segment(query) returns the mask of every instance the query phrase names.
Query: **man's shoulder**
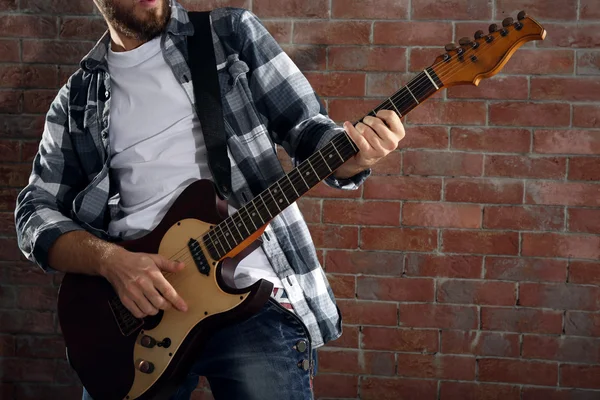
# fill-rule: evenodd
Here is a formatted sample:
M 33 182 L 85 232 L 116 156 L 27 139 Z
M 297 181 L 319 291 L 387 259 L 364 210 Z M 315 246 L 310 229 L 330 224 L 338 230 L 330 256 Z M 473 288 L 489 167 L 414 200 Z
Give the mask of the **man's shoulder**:
M 214 29 L 220 34 L 237 33 L 240 29 L 240 25 L 243 24 L 250 19 L 257 19 L 253 12 L 245 8 L 231 7 L 223 7 L 221 8 L 216 8 L 211 11 L 211 18 Z

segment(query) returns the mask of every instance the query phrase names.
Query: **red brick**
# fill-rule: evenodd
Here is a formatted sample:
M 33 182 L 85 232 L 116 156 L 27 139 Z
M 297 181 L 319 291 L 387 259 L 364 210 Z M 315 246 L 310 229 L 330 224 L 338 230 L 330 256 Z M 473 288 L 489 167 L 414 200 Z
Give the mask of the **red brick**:
M 489 105 L 489 123 L 493 125 L 516 126 L 549 126 L 556 127 L 570 125 L 570 108 L 569 104 L 563 103 L 544 103 L 502 102 Z
M 251 4 L 250 0 L 226 0 L 226 3 L 222 0 L 205 0 L 201 1 L 193 0 L 180 0 L 179 3 L 184 6 L 187 10 L 192 11 L 200 11 L 211 10 L 218 7 L 228 6 L 233 7 L 251 9 Z
M 85 0 L 55 0 L 51 2 L 47 2 L 43 0 L 21 0 L 20 5 L 21 11 L 48 14 L 92 14 L 94 8 L 93 4 Z
M 314 379 L 314 388 L 315 398 L 329 398 L 333 397 L 350 398 L 356 398 L 358 395 L 358 376 L 346 375 L 335 375 L 318 373 Z
M 437 382 L 433 381 L 406 379 L 380 378 L 372 377 L 366 377 L 361 380 L 360 398 L 364 400 L 396 400 L 400 399 L 405 400 L 433 400 L 437 398 Z
M 439 336 L 437 330 L 400 329 L 396 328 L 368 327 L 363 327 L 362 334 L 361 348 L 376 350 L 384 350 L 405 352 L 434 353 L 438 351 Z
M 9 358 L 5 358 L 0 361 L 2 365 L 0 369 L 0 378 L 6 382 L 17 382 L 21 381 L 34 382 L 52 382 L 54 374 L 55 364 L 54 360 L 41 359 Z
M 414 47 L 410 49 L 410 55 L 409 72 L 421 72 L 426 68 L 432 66 L 435 62 L 436 58 L 441 55 L 445 51 L 441 48 L 422 48 Z
M 546 385 L 546 386 L 555 385 L 558 379 L 558 364 L 528 361 L 499 359 L 478 359 L 479 371 L 479 378 L 481 381 L 502 382 L 527 384 Z
M 362 99 L 333 99 L 329 101 L 328 113 L 333 120 L 342 122 L 347 121 L 352 121 L 353 123 L 364 117 L 369 112 L 381 104 L 382 100 Z
M 523 335 L 522 354 L 524 358 L 544 359 L 556 361 L 582 363 L 596 363 L 600 362 L 600 340 L 588 338 L 561 336 L 545 336 Z
M 448 147 L 448 133 L 446 127 L 432 126 L 411 126 L 409 127 L 405 127 L 406 135 L 403 140 L 399 144 L 399 148 L 404 149 L 412 148 L 447 149 Z
M 294 27 L 294 43 L 315 44 L 369 44 L 370 38 L 371 24 L 366 22 L 350 21 L 333 21 L 329 22 L 315 21 L 307 21 L 305 22 L 295 22 Z
M 409 377 L 434 379 L 475 380 L 475 358 L 443 355 L 403 354 L 397 354 L 398 360 L 398 375 L 404 377 Z
M 20 62 L 20 44 L 19 40 L 15 39 L 16 40 L 8 39 L 0 39 L 0 62 Z
M 600 128 L 600 106 L 590 105 L 573 105 L 573 127 L 594 128 Z
M 372 171 L 373 175 L 401 175 L 402 165 L 402 160 L 403 154 L 399 151 L 393 151 L 383 158 L 379 160 L 376 164 L 372 166 Z
M 408 0 L 332 0 L 332 18 L 339 18 L 372 19 L 406 19 L 408 15 Z
M 463 179 L 446 179 L 445 196 L 446 201 L 459 202 L 488 203 L 494 203 L 499 204 L 503 203 L 512 204 L 521 204 L 523 201 L 523 182 L 500 179 L 475 179 L 471 180 Z
M 492 176 L 519 178 L 558 179 L 564 179 L 566 172 L 566 158 L 558 157 L 536 157 L 524 156 L 502 155 L 486 155 L 485 162 L 485 176 Z
M 305 220 L 310 223 L 317 223 L 321 222 L 321 201 L 316 199 L 306 198 L 300 198 L 297 202 Z
M 600 185 L 581 183 L 571 183 L 535 181 L 527 182 L 526 193 L 526 202 L 530 204 L 542 204 L 568 206 L 583 206 L 598 207 L 600 204 Z
M 364 201 L 359 202 L 350 200 L 325 200 L 323 203 L 323 222 L 328 223 L 354 225 L 387 225 L 398 226 L 400 219 L 400 203 L 396 202 Z
M 82 390 L 80 385 L 67 386 L 63 385 L 58 386 L 53 384 L 44 385 L 37 383 L 33 384 L 16 386 L 15 399 L 25 399 L 48 400 L 54 400 L 58 399 L 65 400 L 77 400 L 82 398 Z
M 321 225 L 309 224 L 310 232 L 316 247 L 321 248 L 338 248 L 355 249 L 358 245 L 358 228 L 343 226 Z
M 540 153 L 567 154 L 600 154 L 600 131 L 589 131 L 577 129 L 575 130 L 537 130 L 534 134 L 534 151 Z
M 503 305 L 510 306 L 516 304 L 516 287 L 514 283 L 502 282 L 493 282 L 466 280 L 456 280 L 443 280 L 438 283 L 436 298 L 438 302 L 443 303 L 475 304 L 496 305 Z
M 326 0 L 290 0 L 283 2 L 276 0 L 254 0 L 253 5 L 253 11 L 262 18 L 276 17 L 293 18 L 327 18 L 329 13 L 329 2 Z
M 555 77 L 551 78 L 539 77 L 533 77 L 531 80 L 531 99 L 544 100 L 582 101 L 596 101 L 600 100 L 600 79 L 594 78 L 582 79 L 584 78 L 561 78 Z
M 14 357 L 15 353 L 15 340 L 14 336 L 10 335 L 1 335 L 0 333 L 0 357 Z
M 0 140 L 0 162 L 18 162 L 20 158 L 19 156 L 20 150 L 20 142 L 13 140 Z M 0 92 L 0 110 L 1 108 L 1 100 L 2 92 Z
M 10 264 L 0 265 L 0 281 L 5 284 L 14 285 L 26 285 L 47 286 L 52 283 L 53 276 L 50 274 L 46 274 L 38 267 L 28 262 L 27 263 L 11 262 Z
M 358 274 L 362 273 L 370 275 L 387 275 L 399 276 L 402 274 L 403 264 L 402 255 L 395 253 L 352 251 L 346 251 L 328 250 L 326 257 L 326 268 L 327 272 Z
M 569 231 L 574 232 L 593 233 L 600 234 L 600 210 L 596 209 L 575 209 L 571 208 L 568 212 L 569 212 L 568 221 L 569 219 Z
M 0 211 L 14 211 L 15 206 L 18 193 L 18 189 L 3 188 L 5 189 L 0 189 Z
M 345 298 L 354 299 L 356 290 L 356 277 L 352 276 L 344 275 L 336 275 L 328 274 L 327 277 L 336 298 Z
M 562 312 L 558 311 L 541 310 L 525 308 L 501 308 L 483 307 L 481 311 L 481 325 L 483 330 L 489 330 L 515 332 L 545 333 L 552 334 L 558 334 L 562 333 Z
M 15 230 L 14 213 L 4 212 L 0 212 L 0 235 L 13 235 L 15 234 Z
M 420 302 L 432 302 L 434 299 L 434 279 L 404 278 L 380 277 L 359 276 L 357 286 L 357 298 L 365 300 L 399 301 Z
M 412 4 L 412 18 L 417 19 L 440 19 L 444 20 L 449 19 L 457 19 L 462 20 L 466 19 L 485 20 L 489 19 L 492 15 L 491 10 L 491 3 L 484 1 L 468 1 L 454 0 L 441 3 L 434 0 L 420 0 Z
M 326 198 L 357 198 L 361 197 L 361 190 L 341 190 L 332 188 L 328 186 L 324 183 L 320 183 L 309 191 L 306 195 L 307 197 Z
M 452 125 L 485 125 L 486 121 L 486 110 L 485 103 L 481 102 L 467 101 L 454 101 L 450 102 L 434 101 L 430 101 L 421 105 L 410 114 L 409 118 L 410 124 L 429 124 Z
M 55 17 L 46 17 L 27 15 L 4 15 L 0 17 L 0 36 L 7 37 L 15 37 L 22 38 L 26 37 L 31 38 L 50 38 L 55 37 L 57 33 L 56 26 L 57 25 Z
M 1 0 L 0 3 L 0 11 L 10 11 L 17 10 L 19 6 L 18 4 L 18 0 Z
M 6 90 L 2 90 L 0 93 L 0 113 L 15 114 L 22 112 L 22 92 L 18 91 Z
M 600 75 L 600 51 L 583 51 L 578 53 L 577 64 L 577 75 Z
M 459 150 L 466 150 L 511 153 L 528 153 L 531 145 L 531 133 L 526 129 L 485 128 L 453 128 L 450 132 L 451 138 L 451 148 Z
M 107 30 L 107 26 L 103 18 L 66 17 L 61 19 L 60 38 L 64 39 L 85 40 L 99 40 Z
M 395 375 L 395 358 L 393 353 L 372 352 L 340 350 L 327 350 L 319 351 L 318 367 L 319 373 L 324 372 L 360 374 L 391 376 Z
M 600 263 L 596 261 L 592 262 L 580 261 L 570 261 L 569 268 L 569 283 L 587 284 L 591 284 L 600 285 Z
M 65 353 L 65 346 L 63 338 L 60 336 L 18 336 L 16 343 L 16 354 L 18 357 L 37 358 L 47 358 L 51 359 L 64 357 Z
M 595 259 L 600 258 L 600 236 L 578 235 L 564 235 L 551 233 L 535 234 L 524 233 L 522 240 L 522 255 L 527 256 L 562 257 L 566 257 Z
M 552 20 L 575 20 L 577 17 L 577 0 L 497 0 L 495 19 L 502 19 L 508 16 L 516 17 L 517 13 L 525 9 L 529 15 L 539 20 L 551 19 Z
M 600 389 L 600 366 L 571 365 L 562 363 L 560 373 L 560 385 L 566 387 L 589 388 L 596 389 Z
M 561 230 L 564 226 L 564 208 L 540 206 L 507 207 L 497 206 L 486 206 L 484 212 L 484 216 L 483 227 L 490 229 L 531 230 Z
M 329 48 L 329 67 L 331 70 L 366 71 L 406 71 L 406 49 L 398 47 L 337 47 L 333 46 Z
M 13 164 L 4 165 L 0 165 L 0 185 L 4 186 L 15 187 L 23 187 L 28 183 L 28 179 L 31 172 L 31 165 Z
M 337 96 L 342 97 L 365 96 L 365 75 L 360 73 L 331 73 L 312 72 L 304 74 L 315 90 L 320 96 L 327 97 Z
M 596 398 L 599 392 L 586 390 L 572 389 L 558 389 L 552 388 L 530 387 L 523 387 L 522 392 L 522 400 L 536 400 L 540 399 L 549 400 L 592 400 Z
M 545 49 L 519 49 L 510 59 L 503 69 L 503 73 L 518 74 L 548 75 L 553 74 L 572 74 L 574 70 L 574 52 L 571 50 Z
M 66 384 L 71 385 L 75 385 L 80 384 L 80 380 L 76 373 L 65 358 L 64 356 L 58 359 L 54 378 L 55 383 L 63 385 Z
M 448 89 L 448 98 L 481 99 L 504 100 L 517 99 L 527 99 L 529 94 L 529 89 L 528 82 L 526 77 L 508 76 L 497 76 L 496 78 L 483 80 L 478 86 L 456 86 Z
M 305 71 L 325 70 L 327 67 L 327 55 L 326 48 L 314 46 L 300 46 L 296 45 L 292 46 L 287 46 L 283 45 L 282 47 L 284 50 L 290 57 L 300 70 Z
M 400 304 L 400 322 L 401 326 L 447 329 L 460 329 L 465 330 L 476 329 L 478 326 L 478 313 L 476 307 L 472 306 L 461 306 L 433 304 Z
M 399 21 L 389 22 L 385 21 L 383 22 L 375 22 L 374 29 L 373 44 L 380 44 L 410 46 L 440 46 L 440 43 L 446 43 L 452 41 L 452 25 L 448 22 L 409 22 Z
M 17 261 L 21 259 L 21 253 L 18 247 L 16 239 L 12 238 L 6 238 L 0 237 L 0 254 L 2 254 L 2 261 Z M 0 165 L 0 175 L 2 170 Z
M 28 90 L 24 92 L 23 103 L 23 110 L 25 113 L 36 114 L 46 114 L 52 102 L 56 96 L 56 90 Z
M 361 248 L 366 250 L 425 251 L 432 251 L 436 249 L 438 244 L 436 230 L 425 229 L 393 228 L 372 228 L 366 227 L 361 229 Z
M 359 327 L 355 326 L 349 326 L 343 325 L 343 333 L 341 337 L 336 340 L 327 343 L 327 346 L 331 347 L 342 348 L 350 348 L 359 349 Z
M 481 154 L 444 152 L 418 151 L 409 151 L 404 154 L 403 165 L 404 173 L 410 175 L 421 175 L 430 176 L 434 175 L 441 176 L 481 176 L 483 172 L 483 157 Z
M 281 45 L 287 43 L 291 43 L 292 39 L 292 21 L 282 21 L 276 20 L 274 21 L 263 21 L 264 26 L 277 42 Z
M 0 87 L 19 88 L 23 87 L 50 88 L 57 88 L 57 71 L 56 67 L 44 66 L 24 66 L 10 65 L 0 65 Z
M 453 400 L 457 399 L 466 400 L 521 400 L 520 393 L 520 388 L 517 386 L 513 386 L 493 384 L 472 383 L 462 382 L 442 382 L 441 385 L 440 400 Z
M 600 181 L 600 157 L 570 157 L 569 164 L 569 173 L 568 180 L 594 181 Z
M 600 32 L 597 30 L 589 29 L 589 25 L 585 24 L 574 24 L 576 25 L 559 23 L 544 23 L 544 28 L 549 32 L 553 33 L 546 36 L 545 41 L 537 42 L 537 47 L 559 47 L 582 48 L 597 48 L 600 44 Z
M 581 0 L 580 19 L 600 19 L 600 4 L 593 0 Z
M 518 334 L 513 334 L 479 331 L 458 331 L 450 330 L 448 331 L 442 331 L 441 346 L 441 352 L 445 354 L 470 354 L 482 356 L 515 357 L 519 357 L 520 351 L 520 342 Z
M 22 44 L 23 48 L 22 53 L 23 62 L 58 64 L 74 64 L 79 62 L 83 56 L 89 52 L 92 46 L 91 42 L 81 42 L 60 40 L 49 40 L 45 41 L 29 40 L 23 40 Z
M 14 308 L 16 300 L 16 293 L 15 288 L 6 286 L 0 286 L 0 304 L 5 308 Z M 432 299 L 433 297 L 433 284 L 432 286 Z
M 595 311 L 599 309 L 600 305 L 600 288 L 591 286 L 584 286 L 564 283 L 560 284 L 521 283 L 519 290 L 519 303 L 521 306 L 573 310 L 582 310 Z
M 383 177 L 375 176 L 370 178 L 365 183 L 364 188 L 364 199 L 371 199 L 409 200 L 424 200 L 437 201 L 441 199 L 441 194 L 442 184 L 441 179 L 437 178 L 409 177 Z
M 36 310 L 54 310 L 56 306 L 57 292 L 57 288 L 51 287 L 20 287 L 18 293 L 18 301 L 20 308 Z
M 414 253 L 406 255 L 406 265 L 405 272 L 407 276 L 426 276 L 456 278 L 480 278 L 482 269 L 482 257 L 462 255 L 435 255 Z
M 567 311 L 565 318 L 565 333 L 568 335 L 600 337 L 600 314 L 596 313 L 587 313 L 576 311 Z
M 456 253 L 487 254 L 510 255 L 517 255 L 519 248 L 519 235 L 515 232 L 499 232 L 477 231 L 460 231 L 446 230 L 442 234 L 443 251 L 447 252 Z
M 338 300 L 338 305 L 344 317 L 345 322 L 349 324 L 372 325 L 378 325 L 397 326 L 397 305 L 394 303 L 370 302 L 366 301 L 342 300 Z
M 561 260 L 526 258 L 487 257 L 485 262 L 486 264 L 486 279 L 494 279 L 518 281 L 537 281 L 564 282 L 566 278 L 567 262 Z
M 432 203 L 405 203 L 403 207 L 402 218 L 403 225 L 410 226 L 454 227 L 455 228 L 481 228 L 481 207 L 477 205 L 454 204 Z

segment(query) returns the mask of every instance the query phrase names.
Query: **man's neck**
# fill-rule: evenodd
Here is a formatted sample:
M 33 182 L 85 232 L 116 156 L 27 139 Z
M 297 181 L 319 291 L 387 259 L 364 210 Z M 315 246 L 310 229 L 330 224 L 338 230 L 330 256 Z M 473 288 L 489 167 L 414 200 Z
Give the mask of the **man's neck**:
M 146 42 L 144 41 L 129 37 L 111 27 L 109 27 L 110 34 L 111 38 L 111 50 L 114 52 L 123 52 L 132 50 L 140 46 Z

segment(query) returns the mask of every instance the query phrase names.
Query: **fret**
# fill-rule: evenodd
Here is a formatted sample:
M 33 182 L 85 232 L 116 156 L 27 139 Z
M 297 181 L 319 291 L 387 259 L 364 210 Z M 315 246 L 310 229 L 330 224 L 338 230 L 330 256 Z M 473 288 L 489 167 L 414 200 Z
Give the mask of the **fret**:
M 310 159 L 307 159 L 306 161 L 311 168 L 315 174 L 315 175 L 318 179 L 320 182 L 320 177 L 319 175 L 314 168 L 310 161 Z
M 257 230 L 258 228 L 254 222 L 254 221 L 251 216 L 249 211 L 248 206 L 243 207 L 243 209 L 244 210 L 245 210 L 248 216 L 248 217 L 254 226 L 254 229 Z M 254 203 L 254 200 L 253 200 L 249 203 Z M 255 207 L 256 209 L 256 206 Z
M 343 157 L 342 157 L 337 148 L 335 145 L 335 144 L 332 140 L 331 144 L 333 148 L 338 155 L 340 159 L 342 162 L 343 164 L 345 161 Z
M 394 102 L 390 96 L 389 101 L 392 105 L 398 114 L 400 118 L 402 117 L 402 113 L 399 110 Z
M 295 170 L 298 174 L 302 180 L 305 184 L 308 190 L 309 188 L 310 190 L 310 186 L 306 181 L 302 175 L 301 170 L 300 172 L 300 167 L 297 167 L 299 168 Z
M 275 203 L 279 210 L 280 212 L 281 210 L 281 208 L 280 208 L 276 198 L 274 196 L 270 189 L 267 189 L 267 190 L 273 199 L 273 200 Z
M 262 194 L 258 194 L 260 195 L 256 197 L 260 197 L 261 200 L 265 207 L 271 218 L 272 220 L 273 216 L 270 211 L 267 205 L 262 196 Z M 255 207 L 256 209 L 256 206 Z
M 276 182 L 279 187 L 280 192 L 282 193 L 288 205 L 291 204 L 291 203 L 285 194 L 286 193 L 282 190 L 281 185 L 279 181 Z
M 212 231 L 213 233 L 214 231 L 213 238 L 215 238 L 222 249 L 223 250 L 223 254 L 224 256 L 227 252 L 221 242 L 219 238 L 219 234 L 215 231 L 218 229 L 220 229 L 218 224 Z M 215 248 L 216 250 L 216 247 Z
M 286 174 L 286 176 L 288 180 L 289 181 L 291 186 L 294 190 L 296 194 L 296 195 L 299 199 L 300 195 L 296 189 L 293 183 L 290 178 L 290 175 L 288 174 Z
M 436 89 L 437 90 L 439 90 L 439 88 L 436 83 L 432 78 L 426 68 L 424 71 L 424 72 L 427 76 Z
M 231 246 L 231 245 L 228 239 L 231 235 L 232 237 L 231 231 L 228 225 L 224 223 L 225 227 L 227 228 L 227 231 L 224 231 L 222 226 L 221 228 L 221 231 L 225 233 L 224 234 L 225 240 L 228 246 L 230 246 L 231 249 L 235 248 L 235 237 L 234 240 L 234 246 Z M 219 225 L 223 225 L 223 224 L 219 224 Z
M 327 160 L 324 158 L 322 153 L 320 152 L 322 151 L 318 151 L 318 154 L 322 156 L 321 157 L 325 163 L 325 164 L 329 170 L 331 173 L 332 171 L 328 163 L 327 164 Z
M 419 104 L 420 104 L 418 100 L 410 89 L 408 85 L 405 86 L 405 87 L 414 99 L 418 105 Z
M 236 223 L 234 219 L 238 214 L 237 212 L 230 217 L 233 223 L 233 224 L 236 228 L 240 237 L 239 241 L 240 243 L 244 240 L 244 236 L 241 232 L 239 228 L 242 224 L 240 224 Z M 250 235 L 250 231 L 246 228 L 248 235 Z M 242 222 L 243 224 L 243 219 Z

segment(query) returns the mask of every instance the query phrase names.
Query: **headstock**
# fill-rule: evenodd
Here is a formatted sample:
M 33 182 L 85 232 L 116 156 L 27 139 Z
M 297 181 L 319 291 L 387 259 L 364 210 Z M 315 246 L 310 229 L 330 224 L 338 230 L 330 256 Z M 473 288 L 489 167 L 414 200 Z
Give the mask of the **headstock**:
M 516 50 L 526 42 L 534 40 L 543 40 L 546 35 L 546 31 L 538 22 L 526 15 L 522 10 L 518 15 L 516 23 L 511 17 L 505 18 L 500 29 L 496 24 L 489 25 L 489 35 L 480 30 L 475 33 L 475 41 L 468 38 L 461 38 L 458 46 L 452 43 L 445 47 L 447 53 L 438 57 L 431 67 L 445 87 L 464 84 L 478 85 L 481 79 L 491 77 L 500 71 Z

